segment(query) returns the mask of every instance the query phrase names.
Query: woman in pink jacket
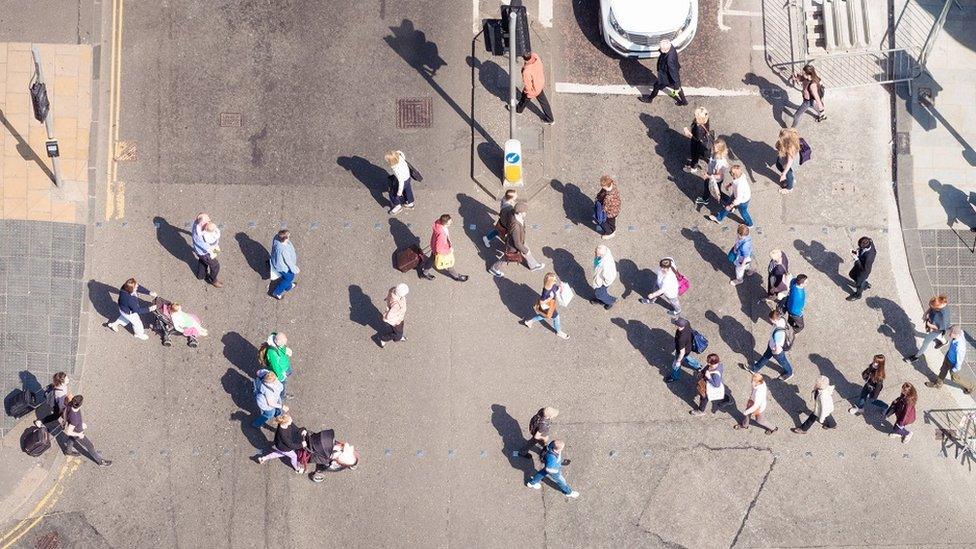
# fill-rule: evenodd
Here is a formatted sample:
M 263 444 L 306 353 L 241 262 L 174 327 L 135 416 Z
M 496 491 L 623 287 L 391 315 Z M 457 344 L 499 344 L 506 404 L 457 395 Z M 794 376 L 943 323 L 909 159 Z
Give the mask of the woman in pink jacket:
M 404 333 L 404 326 L 407 303 L 406 302 L 406 297 L 409 292 L 408 285 L 401 283 L 390 289 L 385 300 L 388 309 L 383 315 L 383 320 L 388 330 L 386 333 L 381 333 L 378 337 L 381 348 L 386 346 L 391 341 L 401 342 L 406 340 Z
M 454 269 L 455 259 L 449 232 L 449 228 L 453 221 L 449 214 L 443 214 L 433 224 L 430 242 L 431 254 L 422 268 L 421 276 L 429 280 L 433 279 L 434 275 L 430 273 L 430 269 L 435 269 L 460 282 L 468 281 L 468 275 L 461 275 Z

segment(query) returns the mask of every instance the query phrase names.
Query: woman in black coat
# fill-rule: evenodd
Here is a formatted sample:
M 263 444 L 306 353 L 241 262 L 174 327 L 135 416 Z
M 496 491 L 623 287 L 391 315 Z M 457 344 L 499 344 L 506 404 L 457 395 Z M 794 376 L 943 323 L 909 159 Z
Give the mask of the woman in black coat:
M 306 439 L 307 431 L 299 428 L 293 424 L 292 419 L 289 415 L 283 414 L 277 418 L 278 424 L 276 429 L 272 446 L 268 453 L 257 457 L 256 461 L 261 465 L 270 459 L 284 457 L 288 457 L 295 472 L 299 474 L 304 473 L 304 467 L 300 462 L 298 455 L 299 451 L 305 448 L 307 444 Z
M 846 299 L 850 301 L 861 299 L 863 291 L 871 286 L 868 281 L 876 255 L 876 250 L 870 237 L 863 236 L 858 241 L 858 248 L 850 251 L 855 260 L 854 265 L 849 273 L 849 277 L 853 280 L 854 290 Z

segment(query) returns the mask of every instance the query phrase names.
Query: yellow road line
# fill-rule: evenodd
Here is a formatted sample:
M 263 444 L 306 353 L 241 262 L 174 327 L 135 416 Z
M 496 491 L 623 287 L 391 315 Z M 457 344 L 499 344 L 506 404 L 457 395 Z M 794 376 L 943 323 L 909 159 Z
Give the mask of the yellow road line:
M 118 219 L 124 215 L 124 205 L 121 211 L 118 207 L 120 200 L 115 183 L 117 168 L 117 156 L 116 151 L 119 133 L 121 100 L 120 95 L 122 55 L 122 36 L 124 0 L 113 0 L 112 13 L 112 42 L 110 60 L 110 91 L 108 137 L 108 159 L 106 181 L 107 185 L 106 194 L 105 217 L 107 221 L 113 217 Z
M 10 547 L 31 530 L 44 518 L 46 511 L 52 508 L 56 503 L 64 490 L 63 482 L 77 469 L 81 462 L 79 458 L 69 457 L 61 469 L 57 480 L 36 505 L 29 515 L 23 519 L 13 528 L 0 537 L 1 549 L 6 549 Z

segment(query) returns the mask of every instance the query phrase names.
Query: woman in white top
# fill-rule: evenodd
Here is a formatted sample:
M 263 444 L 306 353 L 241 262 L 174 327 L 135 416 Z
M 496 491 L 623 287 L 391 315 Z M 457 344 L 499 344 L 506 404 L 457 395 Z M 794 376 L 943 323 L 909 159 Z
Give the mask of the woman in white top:
M 609 248 L 604 245 L 600 245 L 595 249 L 594 266 L 594 272 L 591 284 L 594 290 L 594 297 L 590 299 L 590 303 L 601 304 L 608 310 L 614 305 L 617 299 L 609 294 L 608 287 L 617 279 L 617 272 L 613 256 Z
M 752 374 L 752 392 L 747 407 L 739 424 L 734 425 L 733 429 L 748 429 L 750 419 L 753 419 L 756 424 L 765 430 L 766 435 L 771 434 L 777 431 L 778 427 L 768 425 L 765 420 L 764 413 L 768 403 L 768 388 L 765 382 L 764 377 L 760 374 Z
M 385 159 L 390 168 L 392 175 L 389 189 L 391 206 L 389 213 L 394 215 L 401 211 L 403 206 L 410 208 L 414 208 L 414 198 L 412 188 L 411 170 L 403 152 L 398 150 L 389 151 L 385 156 Z M 394 186 L 393 178 L 397 185 Z
M 673 258 L 669 257 L 665 257 L 659 261 L 659 268 L 656 272 L 656 280 L 658 289 L 650 294 L 645 298 L 640 298 L 639 302 L 643 304 L 649 304 L 659 297 L 663 297 L 669 304 L 671 308 L 670 315 L 675 316 L 681 314 L 681 308 L 679 300 L 679 273 Z
M 706 218 L 716 223 L 721 223 L 735 208 L 739 208 L 739 214 L 744 224 L 750 227 L 754 224 L 748 210 L 748 206 L 751 199 L 751 187 L 748 178 L 740 164 L 733 164 L 729 170 L 731 181 L 724 186 L 722 200 L 717 214 L 705 216 Z
M 815 422 L 821 423 L 824 429 L 831 429 L 836 428 L 837 424 L 832 415 L 834 408 L 833 398 L 834 386 L 830 385 L 829 380 L 826 376 L 821 375 L 817 381 L 813 392 L 813 396 L 815 403 L 813 412 L 809 414 L 808 418 L 798 427 L 791 428 L 791 431 L 797 434 L 805 434 Z

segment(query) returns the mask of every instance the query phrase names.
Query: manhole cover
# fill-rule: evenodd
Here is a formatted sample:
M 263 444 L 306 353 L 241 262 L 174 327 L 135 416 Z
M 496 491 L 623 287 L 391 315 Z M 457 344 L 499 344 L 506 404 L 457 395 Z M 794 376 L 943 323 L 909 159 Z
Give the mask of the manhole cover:
M 219 113 L 219 127 L 242 127 L 242 113 L 227 112 Z
M 36 549 L 61 549 L 62 545 L 58 536 L 57 532 L 50 532 L 40 537 L 36 543 Z
M 432 123 L 431 110 L 431 97 L 424 98 L 402 98 L 397 100 L 396 110 L 397 128 L 401 129 L 424 128 L 430 128 Z

